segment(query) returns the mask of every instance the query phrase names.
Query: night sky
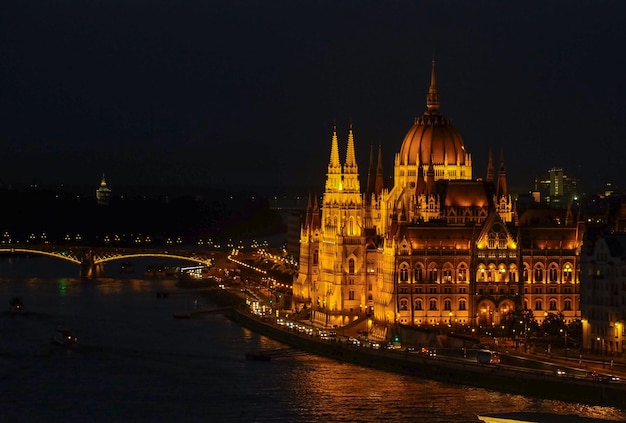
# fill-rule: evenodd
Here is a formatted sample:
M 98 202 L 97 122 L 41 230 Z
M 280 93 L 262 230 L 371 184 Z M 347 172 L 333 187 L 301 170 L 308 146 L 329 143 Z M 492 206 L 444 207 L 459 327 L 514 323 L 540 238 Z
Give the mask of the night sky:
M 497 160 L 503 148 L 510 186 L 531 189 L 534 176 L 556 165 L 579 177 L 584 186 L 600 187 L 608 181 L 626 188 L 625 156 L 626 112 L 626 1 L 372 1 L 56 0 L 5 0 L 0 8 L 0 182 L 4 184 L 84 184 L 97 186 L 103 172 L 112 190 L 121 185 L 220 186 L 228 185 L 323 188 L 333 124 L 337 124 L 343 162 L 348 125 L 352 121 L 363 187 L 371 145 L 383 145 L 385 171 L 391 176 L 394 157 L 414 119 L 423 113 L 434 56 L 442 113 L 452 119 L 474 159 L 474 177 L 485 175 L 489 148 Z

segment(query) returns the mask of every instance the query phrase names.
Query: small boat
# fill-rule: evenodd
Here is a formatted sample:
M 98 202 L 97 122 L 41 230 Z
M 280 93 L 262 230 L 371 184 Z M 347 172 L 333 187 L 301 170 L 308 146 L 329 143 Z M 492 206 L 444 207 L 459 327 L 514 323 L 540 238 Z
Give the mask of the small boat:
M 11 308 L 10 310 L 12 314 L 19 314 L 24 312 L 24 307 L 22 302 L 20 298 L 18 297 L 14 297 L 9 303 Z
M 272 356 L 264 352 L 247 352 L 245 355 L 246 359 L 250 360 L 259 361 L 270 361 Z
M 77 345 L 78 341 L 77 337 L 71 333 L 68 329 L 59 327 L 56 334 L 52 338 L 52 343 L 60 346 L 67 347 L 73 347 Z
M 132 263 L 130 262 L 125 262 L 123 263 L 122 264 L 120 270 L 121 273 L 132 273 L 134 272 L 134 268 Z

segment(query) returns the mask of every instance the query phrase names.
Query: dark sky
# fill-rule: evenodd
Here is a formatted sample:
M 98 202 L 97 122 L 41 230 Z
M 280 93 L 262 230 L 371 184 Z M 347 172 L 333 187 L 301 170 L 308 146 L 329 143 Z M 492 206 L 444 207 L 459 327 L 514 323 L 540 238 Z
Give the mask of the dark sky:
M 366 173 L 371 145 L 383 145 L 385 170 L 391 175 L 394 157 L 415 116 L 423 114 L 433 55 L 436 62 L 442 113 L 453 120 L 474 160 L 474 176 L 485 176 L 489 147 L 497 158 L 503 148 L 510 185 L 531 188 L 534 175 L 557 165 L 594 187 L 610 181 L 626 188 L 625 156 L 626 112 L 626 1 L 361 1 L 68 0 L 5 0 L 0 8 L 0 181 L 6 183 L 97 184 L 104 172 L 112 189 L 122 185 L 192 185 L 225 184 L 323 187 L 333 123 L 337 123 L 343 161 L 348 123 L 352 120 L 361 174 Z

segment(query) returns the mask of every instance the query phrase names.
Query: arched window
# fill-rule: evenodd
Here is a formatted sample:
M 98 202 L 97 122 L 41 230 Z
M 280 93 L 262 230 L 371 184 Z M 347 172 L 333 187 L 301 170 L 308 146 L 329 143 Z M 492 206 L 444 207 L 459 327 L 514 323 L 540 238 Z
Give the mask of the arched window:
M 431 299 L 429 302 L 429 310 L 437 310 L 437 301 L 435 299 Z
M 405 311 L 408 310 L 408 300 L 404 298 L 400 300 L 400 309 L 401 311 Z
M 524 263 L 523 272 L 523 281 L 525 282 L 529 282 L 529 274 L 530 274 L 528 266 L 525 264 Z
M 488 248 L 491 249 L 495 249 L 496 247 L 496 234 L 494 233 L 489 233 L 488 238 Z
M 566 264 L 563 269 L 563 282 L 571 282 L 572 280 L 572 269 L 570 265 L 568 264 Z
M 550 299 L 549 306 L 549 310 L 553 311 L 557 310 L 557 303 L 556 299 Z
M 534 271 L 534 281 L 537 282 L 543 282 L 543 268 L 539 266 L 537 266 Z
M 443 281 L 446 282 L 452 282 L 452 268 L 445 268 L 443 271 Z
M 313 263 L 314 265 L 318 265 L 319 257 L 319 250 L 315 249 L 313 253 Z
M 542 310 L 542 304 L 541 300 L 536 300 L 535 303 L 535 310 Z
M 551 282 L 557 282 L 558 278 L 558 269 L 556 264 L 555 263 L 551 263 L 549 267 L 548 276 L 548 281 Z
M 445 299 L 444 302 L 444 310 L 450 311 L 451 309 L 451 300 L 447 299 Z
M 354 274 L 355 272 L 355 260 L 352 258 L 350 258 L 348 262 L 348 273 L 350 274 Z
M 423 309 L 422 301 L 421 299 L 417 299 L 416 301 L 415 299 L 415 310 L 419 310 L 418 311 Z
M 420 266 L 422 265 L 419 265 L 415 267 L 414 272 L 414 280 L 415 282 L 419 282 L 423 280 L 423 268 Z
M 517 282 L 517 268 L 515 265 L 511 265 L 509 268 L 509 282 L 513 283 L 516 282 Z
M 438 279 L 438 270 L 437 268 L 433 266 L 434 267 L 429 268 L 428 272 L 429 274 L 429 281 L 432 282 L 436 282 Z
M 464 299 L 460 299 L 459 301 L 459 305 L 458 309 L 461 310 L 466 310 L 466 300 Z
M 467 279 L 467 269 L 465 265 L 466 264 L 461 264 L 460 266 L 459 264 L 458 275 L 458 281 L 461 282 L 465 282 Z
M 565 299 L 564 302 L 564 310 L 567 311 L 571 311 L 572 309 L 572 304 L 570 299 Z
M 408 275 L 408 267 L 404 262 L 401 266 L 399 271 L 400 275 L 400 282 L 406 282 L 409 280 Z

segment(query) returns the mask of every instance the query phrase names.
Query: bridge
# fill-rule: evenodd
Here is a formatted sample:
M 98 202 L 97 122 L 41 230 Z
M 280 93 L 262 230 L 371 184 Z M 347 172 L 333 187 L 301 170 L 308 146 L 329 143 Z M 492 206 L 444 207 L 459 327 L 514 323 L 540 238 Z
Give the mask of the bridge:
M 206 251 L 202 252 L 178 249 L 173 250 L 153 249 L 145 248 L 141 249 L 137 248 L 96 247 L 78 246 L 65 246 L 50 244 L 37 245 L 25 244 L 0 244 L 0 253 L 11 254 L 25 254 L 46 256 L 71 262 L 81 266 L 80 276 L 90 278 L 104 275 L 104 264 L 113 261 L 144 257 L 155 257 L 171 259 L 177 259 L 208 266 L 212 265 L 213 261 L 212 257 L 213 253 Z

